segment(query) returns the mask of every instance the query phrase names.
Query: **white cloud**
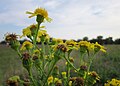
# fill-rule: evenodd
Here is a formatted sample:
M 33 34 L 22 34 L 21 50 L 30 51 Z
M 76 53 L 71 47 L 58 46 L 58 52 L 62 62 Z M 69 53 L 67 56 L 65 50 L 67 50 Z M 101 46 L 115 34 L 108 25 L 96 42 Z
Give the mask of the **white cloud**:
M 26 26 L 29 24 L 34 22 L 35 20 L 34 18 L 30 19 L 26 18 L 29 16 L 25 14 L 25 11 L 32 11 L 37 7 L 43 7 L 47 9 L 51 18 L 53 18 L 53 22 L 49 24 L 45 24 L 47 25 L 47 29 L 51 36 L 65 38 L 81 38 L 85 36 L 89 36 L 92 38 L 102 34 L 104 36 L 110 36 L 119 37 L 118 31 L 119 32 L 120 32 L 119 27 L 120 29 L 120 23 L 119 25 L 120 19 L 120 10 L 119 12 L 120 6 L 120 1 L 118 0 L 48 0 L 44 1 L 44 0 L 39 1 L 35 0 L 13 0 L 9 1 L 7 0 L 3 0 L 5 1 L 1 1 L 7 3 L 4 9 L 1 10 L 0 17 L 0 22 L 1 24 L 5 24 L 7 23 L 16 25 L 21 26 Z

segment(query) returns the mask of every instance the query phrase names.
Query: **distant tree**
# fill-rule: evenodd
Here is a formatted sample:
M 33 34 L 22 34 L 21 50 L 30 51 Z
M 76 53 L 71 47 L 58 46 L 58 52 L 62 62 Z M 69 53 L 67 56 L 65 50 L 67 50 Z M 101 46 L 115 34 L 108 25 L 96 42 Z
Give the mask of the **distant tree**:
M 103 36 L 97 36 L 97 41 L 99 44 L 103 44 Z
M 113 44 L 114 42 L 112 38 L 113 37 L 109 37 L 104 40 L 104 44 Z
M 81 40 L 82 39 L 78 39 L 77 42 L 80 42 Z
M 97 41 L 97 39 L 92 38 L 94 39 L 88 40 L 92 43 L 96 43 Z
M 88 41 L 88 37 L 86 35 L 84 38 L 83 36 L 83 41 Z
M 0 44 L 6 44 L 6 41 L 1 41 Z
M 120 38 L 116 39 L 115 39 L 114 43 L 116 44 L 120 44 Z

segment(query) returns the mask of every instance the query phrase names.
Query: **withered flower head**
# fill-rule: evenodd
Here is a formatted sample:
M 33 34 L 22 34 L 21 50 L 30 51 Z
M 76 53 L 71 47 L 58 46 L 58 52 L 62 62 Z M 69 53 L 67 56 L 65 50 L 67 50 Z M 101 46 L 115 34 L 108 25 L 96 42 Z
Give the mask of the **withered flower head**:
M 62 86 L 62 82 L 63 81 L 59 80 L 57 81 L 55 86 Z
M 28 60 L 30 57 L 29 53 L 26 53 L 26 52 L 22 54 L 23 60 Z
M 65 44 L 58 44 L 57 47 L 57 49 L 62 50 L 60 51 L 66 52 L 67 50 L 67 46 L 66 48 Z
M 18 82 L 16 81 L 11 80 L 7 80 L 6 84 L 7 82 L 7 86 L 18 86 Z
M 87 66 L 85 65 L 81 65 L 80 68 L 82 70 L 87 70 Z
M 75 86 L 84 86 L 84 79 L 80 77 L 77 77 L 75 82 Z
M 28 79 L 24 79 L 24 81 L 23 85 L 26 86 L 30 86 L 30 80 Z
M 17 38 L 18 35 L 12 33 L 12 34 L 7 33 L 5 36 L 5 41 L 9 42 L 17 40 L 18 36 Z
M 34 57 L 33 55 L 33 60 L 37 60 L 38 58 L 39 57 L 35 55 Z

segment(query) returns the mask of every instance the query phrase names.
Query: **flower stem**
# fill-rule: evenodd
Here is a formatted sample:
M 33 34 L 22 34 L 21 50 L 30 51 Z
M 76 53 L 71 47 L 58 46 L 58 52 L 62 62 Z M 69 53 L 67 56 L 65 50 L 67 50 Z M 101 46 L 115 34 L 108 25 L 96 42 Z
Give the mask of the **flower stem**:
M 56 63 L 56 61 L 54 61 L 50 70 L 48 73 L 43 85 L 44 86 L 45 86 L 46 83 L 48 78 L 52 72 L 53 69 Z
M 37 86 L 36 82 L 34 80 L 31 70 L 29 72 L 28 70 L 30 78 L 33 83 L 34 86 Z
M 71 66 L 67 65 L 67 81 L 69 81 L 70 77 L 70 67 Z M 68 53 L 68 60 L 70 57 L 70 53 Z
M 33 43 L 35 48 L 37 47 L 36 42 L 39 29 L 40 25 L 40 23 L 38 23 L 38 27 L 35 33 L 35 35 L 33 39 Z
M 85 79 L 85 83 L 84 86 L 86 86 L 86 81 L 88 77 L 88 73 L 89 73 L 91 65 L 95 56 L 95 53 L 92 57 L 91 55 L 89 62 L 87 71 L 84 78 Z
M 66 57 L 64 54 L 65 61 L 66 60 L 77 72 L 79 72 L 74 66 Z

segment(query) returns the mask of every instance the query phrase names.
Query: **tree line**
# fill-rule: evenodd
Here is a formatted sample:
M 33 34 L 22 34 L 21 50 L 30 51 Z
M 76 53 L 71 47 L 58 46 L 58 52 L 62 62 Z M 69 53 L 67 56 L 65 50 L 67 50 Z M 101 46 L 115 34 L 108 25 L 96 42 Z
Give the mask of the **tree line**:
M 76 40 L 72 39 L 77 42 L 82 41 L 88 41 L 92 43 L 98 42 L 98 43 L 102 45 L 109 44 L 120 44 L 120 38 L 118 38 L 114 40 L 113 41 L 113 37 L 102 38 L 104 37 L 102 36 L 97 36 L 96 38 L 90 39 L 86 36 L 81 39 Z M 23 39 L 25 40 L 19 40 L 21 44 L 28 39 Z M 0 44 L 6 44 L 6 42 L 5 41 L 1 41 Z M 66 40 L 67 39 L 63 39 L 64 43 Z M 52 41 L 52 38 L 50 38 L 50 41 Z M 38 44 L 40 44 L 39 42 Z

